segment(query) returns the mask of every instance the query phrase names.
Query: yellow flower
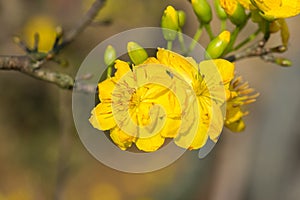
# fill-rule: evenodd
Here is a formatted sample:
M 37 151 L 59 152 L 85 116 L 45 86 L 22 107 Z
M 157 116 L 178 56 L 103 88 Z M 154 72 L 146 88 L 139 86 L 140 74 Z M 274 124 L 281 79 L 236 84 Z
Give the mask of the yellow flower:
M 110 137 L 120 148 L 124 150 L 132 146 L 134 142 L 139 149 L 148 152 L 154 151 L 161 147 L 167 137 L 173 137 L 175 136 L 180 125 L 180 110 L 177 114 L 178 103 L 173 93 L 163 86 L 156 84 L 146 84 L 140 87 L 136 80 L 137 72 L 131 70 L 128 63 L 118 60 L 117 60 L 115 65 L 116 71 L 115 76 L 107 79 L 98 85 L 99 91 L 99 98 L 101 102 L 92 110 L 90 120 L 91 124 L 96 128 L 100 130 L 110 130 Z M 137 69 L 139 66 L 135 66 Z
M 254 6 L 258 8 L 262 13 L 265 18 L 271 20 L 279 18 L 286 18 L 298 15 L 300 12 L 300 1 L 298 0 L 251 0 Z
M 41 52 L 47 52 L 52 49 L 56 36 L 56 27 L 55 23 L 53 19 L 47 16 L 36 16 L 32 18 L 26 23 L 26 24 L 23 31 L 24 33 L 25 40 L 29 47 L 33 49 L 34 43 L 34 34 L 37 33 L 39 34 L 39 38 L 38 49 Z
M 189 149 L 198 149 L 204 146 L 208 138 L 215 142 L 217 141 L 223 127 L 224 119 L 222 108 L 226 100 L 230 96 L 229 85 L 233 77 L 234 65 L 226 60 L 220 59 L 203 61 L 199 65 L 191 58 L 187 58 L 168 50 L 158 49 L 156 57 L 150 57 L 141 65 L 134 66 L 132 71 L 126 62 L 117 60 L 115 66 L 117 70 L 114 77 L 109 78 L 99 84 L 99 98 L 101 102 L 91 111 L 92 115 L 90 119 L 91 124 L 96 128 L 102 130 L 110 130 L 110 137 L 120 148 L 124 150 L 130 147 L 134 142 L 138 149 L 148 152 L 155 151 L 163 145 L 166 138 L 174 138 L 176 144 L 181 147 Z M 166 71 L 172 81 L 174 75 L 180 75 L 181 78 L 191 89 L 176 87 L 176 90 L 170 90 L 173 83 L 170 83 L 170 87 L 164 87 L 158 84 L 145 82 L 146 77 L 153 77 L 159 72 L 155 71 L 147 71 L 147 68 L 154 64 L 159 64 L 159 66 L 168 68 L 177 74 Z M 182 108 L 177 96 L 184 95 L 190 99 L 191 94 L 188 92 L 194 92 L 196 99 L 194 105 L 191 101 L 186 101 Z M 198 126 L 193 126 L 194 122 L 199 122 Z M 199 120 L 194 118 L 199 116 Z M 186 123 L 182 123 L 184 118 Z
M 180 55 L 170 51 L 162 49 L 159 49 L 157 55 L 157 59 L 159 63 L 166 65 L 179 73 L 192 86 L 197 97 L 197 101 L 200 114 L 198 129 L 196 131 L 196 135 L 190 134 L 179 134 L 175 139 L 176 144 L 181 147 L 191 149 L 198 149 L 204 146 L 208 138 L 215 142 L 217 141 L 223 127 L 223 116 L 221 108 L 226 98 L 226 91 L 229 87 L 229 83 L 233 78 L 234 65 L 226 60 L 220 59 L 203 61 L 198 66 L 192 58 L 186 58 Z M 217 68 L 218 72 L 213 70 Z M 199 68 L 201 73 L 199 75 Z M 222 82 L 220 86 L 220 81 Z
M 245 128 L 245 124 L 242 118 L 247 115 L 248 115 L 249 111 L 243 111 L 243 106 L 252 103 L 256 101 L 256 99 L 259 95 L 259 93 L 255 93 L 253 88 L 249 88 L 249 84 L 247 82 L 243 83 L 241 77 L 239 77 L 232 81 L 229 88 L 231 92 L 230 93 L 230 97 L 226 105 L 226 113 L 225 126 L 234 132 L 240 132 L 244 130 Z

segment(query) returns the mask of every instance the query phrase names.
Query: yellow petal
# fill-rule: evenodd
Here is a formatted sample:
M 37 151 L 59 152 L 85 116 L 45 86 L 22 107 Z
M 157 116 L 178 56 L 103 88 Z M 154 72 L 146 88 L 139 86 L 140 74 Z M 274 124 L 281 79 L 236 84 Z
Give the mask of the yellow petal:
M 194 65 L 196 62 L 191 58 L 188 59 L 178 54 L 171 51 L 159 48 L 157 54 L 157 58 L 160 63 L 165 65 L 173 69 L 178 73 L 183 76 L 186 80 L 191 80 L 194 78 L 194 74 L 198 72 L 197 66 Z
M 207 126 L 201 123 L 200 123 L 198 127 L 197 132 L 192 134 L 191 133 L 186 135 L 182 134 L 178 135 L 174 140 L 176 145 L 177 145 L 180 147 L 191 150 L 198 149 L 204 146 L 208 138 L 208 133 L 207 135 L 208 128 Z
M 298 15 L 300 12 L 300 1 L 298 0 L 254 0 L 255 4 L 256 7 L 263 12 L 263 15 L 267 18 L 271 19 L 282 18 L 286 18 Z
M 253 5 L 252 5 L 250 0 L 237 0 L 244 8 L 248 9 L 248 10 L 253 8 Z
M 140 126 L 146 126 L 150 124 L 151 122 L 150 113 L 149 115 L 150 109 L 151 109 L 153 105 L 151 103 L 147 103 L 141 102 L 133 114 L 134 115 L 136 115 L 137 120 L 137 124 Z
M 100 101 L 111 101 L 112 97 L 112 93 L 115 87 L 115 83 L 112 78 L 109 78 L 107 79 L 102 82 L 98 84 L 99 96 Z
M 204 81 L 202 81 L 202 86 L 203 84 L 205 85 L 201 87 L 206 89 L 201 92 L 203 96 L 206 96 L 217 101 L 221 104 L 230 96 L 228 90 L 230 81 L 233 79 L 234 75 L 234 66 L 232 63 L 222 59 L 218 59 L 214 60 L 209 60 L 203 61 L 199 64 L 201 73 L 204 77 Z
M 114 76 L 116 80 L 117 81 L 122 78 L 125 74 L 131 71 L 130 67 L 129 67 L 128 63 L 120 60 L 116 60 L 115 63 L 115 65 L 114 66 L 117 71 L 116 72 Z
M 227 104 L 226 120 L 226 124 L 228 124 L 233 123 L 241 119 L 244 115 L 244 113 L 242 111 L 240 106 L 233 106 L 233 104 L 229 102 Z
M 145 85 L 141 88 L 139 88 L 140 95 L 143 99 L 143 102 L 147 102 L 158 103 L 165 98 L 164 95 L 166 95 L 170 92 L 169 89 L 163 86 L 156 84 L 149 84 Z
M 233 123 L 227 124 L 224 125 L 229 129 L 234 132 L 240 132 L 245 130 L 245 124 L 243 120 L 241 119 Z
M 150 57 L 144 61 L 143 64 L 160 64 L 160 62 L 154 57 Z
M 212 103 L 212 112 L 210 118 L 210 123 L 208 133 L 209 137 L 212 141 L 216 143 L 218 140 L 223 128 L 224 124 L 224 117 L 221 109 L 220 106 L 213 102 Z
M 115 128 L 111 129 L 110 134 L 110 136 L 113 141 L 120 149 L 125 150 L 131 146 L 135 139 L 135 137 L 128 135 L 122 131 L 119 127 L 116 126 Z
M 234 64 L 226 60 L 222 59 L 214 59 L 216 60 L 212 60 L 202 61 L 200 64 L 200 72 L 206 76 L 208 75 L 215 81 L 220 78 L 223 82 L 223 84 L 226 84 L 230 82 L 234 77 Z
M 108 130 L 116 126 L 116 123 L 112 114 L 112 110 L 111 103 L 99 103 L 91 112 L 92 115 L 91 116 L 89 120 L 93 127 L 98 129 L 101 130 Z
M 220 4 L 221 6 L 225 11 L 228 15 L 232 16 L 236 10 L 238 5 L 238 2 L 235 0 L 220 0 Z
M 138 138 L 136 142 L 135 143 L 138 149 L 139 149 L 146 152 L 151 152 L 155 151 L 159 148 L 164 144 L 164 140 L 166 140 L 159 134 L 155 134 L 157 135 L 147 138 Z
M 198 122 L 195 118 L 193 123 L 198 123 L 197 126 L 193 126 L 185 133 L 180 133 L 175 139 L 175 143 L 180 147 L 192 150 L 194 149 L 198 149 L 204 146 L 208 138 L 209 124 L 212 110 L 211 105 L 211 101 L 206 101 L 207 98 L 203 97 L 199 97 L 201 98 L 198 98 L 198 112 L 200 112 L 199 120 Z
M 163 129 L 159 132 L 160 135 L 167 138 L 172 138 L 176 137 L 179 131 L 179 129 L 181 125 L 181 119 L 179 118 L 167 118 L 164 125 Z

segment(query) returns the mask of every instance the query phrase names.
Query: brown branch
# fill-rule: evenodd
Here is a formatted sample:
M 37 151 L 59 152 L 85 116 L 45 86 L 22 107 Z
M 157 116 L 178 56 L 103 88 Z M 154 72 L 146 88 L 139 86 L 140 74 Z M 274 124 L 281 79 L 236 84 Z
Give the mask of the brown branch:
M 246 58 L 255 57 L 259 57 L 263 60 L 267 62 L 275 63 L 279 65 L 284 67 L 291 66 L 291 62 L 288 59 L 274 56 L 274 53 L 282 53 L 286 51 L 287 47 L 283 45 L 271 48 L 266 48 L 265 46 L 267 41 L 264 39 L 257 43 L 252 46 L 249 47 L 240 52 L 235 53 L 234 55 L 228 56 L 223 59 L 225 59 L 231 62 L 235 62 Z
M 75 86 L 75 80 L 70 76 L 66 74 L 47 70 L 40 68 L 40 65 L 44 63 L 44 61 L 33 61 L 27 56 L 0 56 L 0 70 L 10 70 L 19 71 L 25 74 L 40 80 L 55 84 L 56 85 L 63 89 L 67 89 L 71 90 L 74 89 L 74 90 L 79 92 L 94 93 L 96 89 L 96 86 L 82 83 L 83 82 L 77 82 Z
M 43 61 L 33 61 L 27 56 L 1 56 L 0 59 L 0 69 L 3 70 L 10 70 L 19 71 L 23 73 L 38 79 L 52 83 L 53 83 L 64 89 L 72 89 L 74 84 L 74 79 L 68 75 L 62 73 L 49 71 L 41 69 L 40 66 L 45 62 Z
M 75 27 L 68 32 L 63 36 L 61 44 L 57 45 L 51 51 L 44 55 L 41 53 L 33 51 L 31 52 L 29 51 L 27 55 L 21 56 L 0 56 L 0 70 L 11 70 L 18 71 L 25 74 L 40 80 L 55 84 L 61 88 L 66 89 L 89 93 L 91 92 L 95 92 L 96 86 L 85 84 L 78 82 L 75 86 L 75 81 L 72 77 L 67 74 L 62 73 L 53 71 L 46 70 L 41 68 L 42 64 L 52 59 L 62 49 L 66 46 L 70 44 L 78 35 L 90 25 L 92 21 L 96 16 L 99 10 L 103 7 L 106 0 L 96 0 L 91 7 Z

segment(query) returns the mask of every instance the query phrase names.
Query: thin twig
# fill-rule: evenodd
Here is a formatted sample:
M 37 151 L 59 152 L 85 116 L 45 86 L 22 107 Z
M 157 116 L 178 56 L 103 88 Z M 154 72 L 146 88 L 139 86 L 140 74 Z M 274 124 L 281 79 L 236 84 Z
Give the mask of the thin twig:
M 95 1 L 91 7 L 88 11 L 74 28 L 67 33 L 65 35 L 63 38 L 63 42 L 57 47 L 57 51 L 61 50 L 63 48 L 71 43 L 85 28 L 91 24 L 93 20 L 96 16 L 100 9 L 102 9 L 106 1 L 107 0 L 95 0 Z
M 276 63 L 280 65 L 285 66 L 285 63 L 277 63 L 278 61 L 278 57 L 275 57 L 273 53 L 282 53 L 286 51 L 287 49 L 284 45 L 276 46 L 278 47 L 267 48 L 265 47 L 267 40 L 263 39 L 262 40 L 255 44 L 247 48 L 242 51 L 226 57 L 224 59 L 229 60 L 227 61 L 233 62 L 241 60 L 245 58 L 255 57 L 259 57 L 263 60 L 267 62 L 271 62 Z

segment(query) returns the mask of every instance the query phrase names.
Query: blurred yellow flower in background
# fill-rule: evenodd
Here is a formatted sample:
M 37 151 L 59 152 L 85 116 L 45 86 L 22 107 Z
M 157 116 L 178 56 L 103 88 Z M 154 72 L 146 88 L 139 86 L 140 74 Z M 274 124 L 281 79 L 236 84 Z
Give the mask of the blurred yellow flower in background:
M 87 199 L 93 200 L 97 200 L 101 199 L 106 200 L 121 200 L 121 194 L 119 190 L 115 185 L 107 183 L 99 183 L 95 185 L 90 189 L 89 196 L 90 198 Z
M 56 35 L 56 25 L 55 20 L 48 16 L 39 15 L 33 17 L 27 21 L 25 25 L 23 30 L 25 42 L 27 43 L 28 47 L 33 48 L 34 46 L 34 36 L 37 32 L 39 34 L 39 38 L 38 49 L 39 52 L 47 52 L 51 50 L 55 41 Z

